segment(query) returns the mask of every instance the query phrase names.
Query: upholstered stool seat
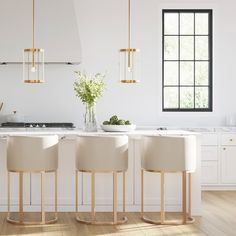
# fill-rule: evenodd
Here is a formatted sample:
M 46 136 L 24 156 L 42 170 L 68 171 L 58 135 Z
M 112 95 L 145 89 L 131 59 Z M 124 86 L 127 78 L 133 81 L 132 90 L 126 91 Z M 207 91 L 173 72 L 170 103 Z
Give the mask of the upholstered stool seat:
M 48 136 L 8 136 L 7 155 L 8 184 L 8 212 L 7 221 L 11 223 L 20 224 L 44 224 L 53 223 L 57 221 L 57 180 L 58 158 L 58 136 L 54 135 Z M 23 174 L 28 172 L 29 173 L 41 173 L 41 221 L 37 222 L 28 222 L 24 220 L 23 201 Z M 44 183 L 45 173 L 50 172 L 55 172 L 55 218 L 46 221 L 44 205 Z M 10 209 L 10 172 L 15 172 L 19 173 L 19 219 L 15 220 L 11 218 Z
M 121 220 L 117 220 L 117 173 L 123 173 L 123 212 L 125 212 L 125 173 L 128 167 L 128 137 L 124 135 L 110 136 L 97 136 L 79 136 L 77 140 L 76 167 L 76 217 L 77 221 L 84 223 L 91 224 L 119 224 L 127 222 L 127 218 L 125 217 Z M 103 222 L 97 221 L 95 217 L 95 173 L 106 173 L 111 171 L 113 174 L 113 221 Z M 78 215 L 78 172 L 87 172 L 91 173 L 91 210 L 92 220 L 85 220 L 81 219 Z
M 196 167 L 196 137 L 192 135 L 187 136 L 144 136 L 142 139 L 142 146 L 141 175 L 141 218 L 146 222 L 157 224 L 169 224 L 169 222 L 165 221 L 164 198 L 164 174 L 168 172 L 182 172 L 182 207 L 183 219 L 181 223 L 185 224 L 188 222 L 193 222 L 193 218 L 191 216 L 191 172 L 194 172 Z M 157 221 L 147 218 L 144 214 L 144 171 L 153 172 L 159 172 L 161 175 L 161 221 Z M 186 177 L 188 173 L 189 179 L 189 190 L 188 188 L 189 197 L 188 201 L 189 205 L 189 211 L 187 215 L 186 198 Z M 173 224 L 180 224 L 176 220 Z

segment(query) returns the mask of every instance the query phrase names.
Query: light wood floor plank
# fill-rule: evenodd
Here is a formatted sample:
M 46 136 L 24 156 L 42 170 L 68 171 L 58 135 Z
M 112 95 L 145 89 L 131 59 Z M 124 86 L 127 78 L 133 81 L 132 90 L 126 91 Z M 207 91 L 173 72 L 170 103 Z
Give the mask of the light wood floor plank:
M 218 192 L 212 191 L 210 192 L 203 192 L 202 197 L 202 203 L 203 213 L 202 217 L 196 217 L 196 220 L 194 224 L 175 226 L 170 226 L 166 225 L 160 226 L 148 224 L 140 220 L 140 213 L 126 213 L 128 220 L 127 224 L 115 226 L 95 226 L 78 223 L 75 219 L 74 213 L 59 213 L 58 215 L 59 219 L 57 223 L 53 225 L 41 226 L 18 226 L 10 224 L 6 222 L 6 213 L 0 213 L 0 236 L 14 236 L 18 235 L 31 236 L 29 235 L 38 236 L 84 236 L 89 235 L 100 236 L 104 235 L 109 236 L 164 236 L 168 235 L 173 236 L 180 236 L 184 235 L 195 236 L 203 236 L 207 235 L 212 236 L 236 236 L 236 192 L 230 191 Z M 100 220 L 108 220 L 112 219 L 112 213 L 97 213 L 96 217 Z M 166 219 L 171 220 L 181 216 L 177 213 L 166 213 Z M 36 219 L 39 214 L 31 213 L 27 213 L 25 217 L 32 219 Z M 158 219 L 160 213 L 147 213 L 147 216 Z M 90 217 L 90 213 L 80 213 L 81 217 L 87 218 Z M 122 217 L 122 213 L 120 213 L 118 217 Z

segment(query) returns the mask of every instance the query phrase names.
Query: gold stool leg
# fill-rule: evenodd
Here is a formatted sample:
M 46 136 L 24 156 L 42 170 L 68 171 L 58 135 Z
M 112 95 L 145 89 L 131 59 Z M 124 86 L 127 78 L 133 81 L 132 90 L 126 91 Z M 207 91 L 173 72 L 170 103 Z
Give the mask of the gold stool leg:
M 187 216 L 186 205 L 186 171 L 183 171 L 182 174 L 182 204 L 183 220 L 183 224 L 186 224 L 187 220 Z
M 141 218 L 143 218 L 144 214 L 144 171 L 142 168 L 141 173 Z
M 165 172 L 161 171 L 161 224 L 164 224 L 165 218 L 165 206 L 164 201 L 165 203 L 164 199 L 165 195 L 165 191 L 164 184 L 165 184 L 164 179 L 164 173 Z
M 23 209 L 23 172 L 19 172 L 19 220 L 21 224 L 23 221 L 24 216 Z
M 126 194 L 126 179 L 125 172 L 123 172 L 123 214 L 126 210 L 125 208 Z
M 75 189 L 76 193 L 75 202 L 76 210 L 75 208 L 76 212 L 77 215 L 78 211 L 78 172 L 76 169 L 75 174 Z
M 45 191 L 44 187 L 45 189 L 44 183 L 45 185 L 44 181 L 45 183 L 45 173 L 43 172 L 41 172 L 41 220 L 42 224 L 45 224 L 45 216 L 44 197 Z
M 113 173 L 113 223 L 116 224 L 117 224 L 117 173 L 115 170 Z
M 96 215 L 95 210 L 95 174 L 93 171 L 91 174 L 91 207 L 92 221 L 95 222 L 95 213 Z
M 7 219 L 11 218 L 10 217 L 10 173 L 8 170 L 8 208 Z
M 58 175 L 56 170 L 55 172 L 55 219 L 59 218 L 58 217 Z

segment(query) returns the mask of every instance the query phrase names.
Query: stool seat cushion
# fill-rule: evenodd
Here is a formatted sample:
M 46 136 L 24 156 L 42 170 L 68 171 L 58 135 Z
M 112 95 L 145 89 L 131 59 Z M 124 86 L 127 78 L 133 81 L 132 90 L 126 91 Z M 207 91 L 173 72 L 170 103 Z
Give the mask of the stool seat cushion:
M 76 166 L 77 170 L 84 171 L 106 172 L 107 171 L 126 171 L 128 167 L 128 138 L 126 135 L 108 136 L 100 136 L 102 135 L 97 136 L 80 136 L 77 138 L 76 157 Z
M 58 166 L 58 135 L 52 135 L 48 136 L 8 136 L 7 155 L 7 167 L 8 171 L 18 171 L 16 172 L 22 171 L 26 172 L 49 171 L 53 171 L 57 170 Z
M 142 139 L 142 158 L 141 165 L 143 169 L 153 171 L 177 172 L 182 171 L 187 171 L 191 172 L 195 171 L 196 165 L 196 154 L 197 150 L 196 145 L 196 136 L 192 135 L 184 136 L 144 136 Z

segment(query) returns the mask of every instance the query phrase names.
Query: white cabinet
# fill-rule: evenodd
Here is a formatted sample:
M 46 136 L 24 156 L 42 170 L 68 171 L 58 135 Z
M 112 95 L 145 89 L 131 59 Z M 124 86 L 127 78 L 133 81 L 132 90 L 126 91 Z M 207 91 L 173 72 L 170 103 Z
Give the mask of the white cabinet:
M 223 146 L 221 149 L 221 182 L 227 184 L 236 184 L 236 146 Z
M 202 172 L 201 178 L 202 184 L 217 184 L 218 182 L 218 162 L 214 161 L 203 161 L 201 167 L 201 174 Z
M 236 173 L 235 169 L 236 163 L 236 133 L 226 132 L 217 132 L 213 133 L 202 133 L 202 149 L 201 153 L 202 159 L 201 167 L 202 165 L 202 177 L 201 175 L 202 182 L 202 186 L 204 190 L 236 190 Z
M 219 163 L 218 150 L 218 139 L 219 141 L 218 133 L 203 133 L 202 135 L 202 139 L 201 146 L 202 144 L 201 151 L 201 178 L 202 185 L 217 184 L 219 180 L 218 175 L 218 167 Z

